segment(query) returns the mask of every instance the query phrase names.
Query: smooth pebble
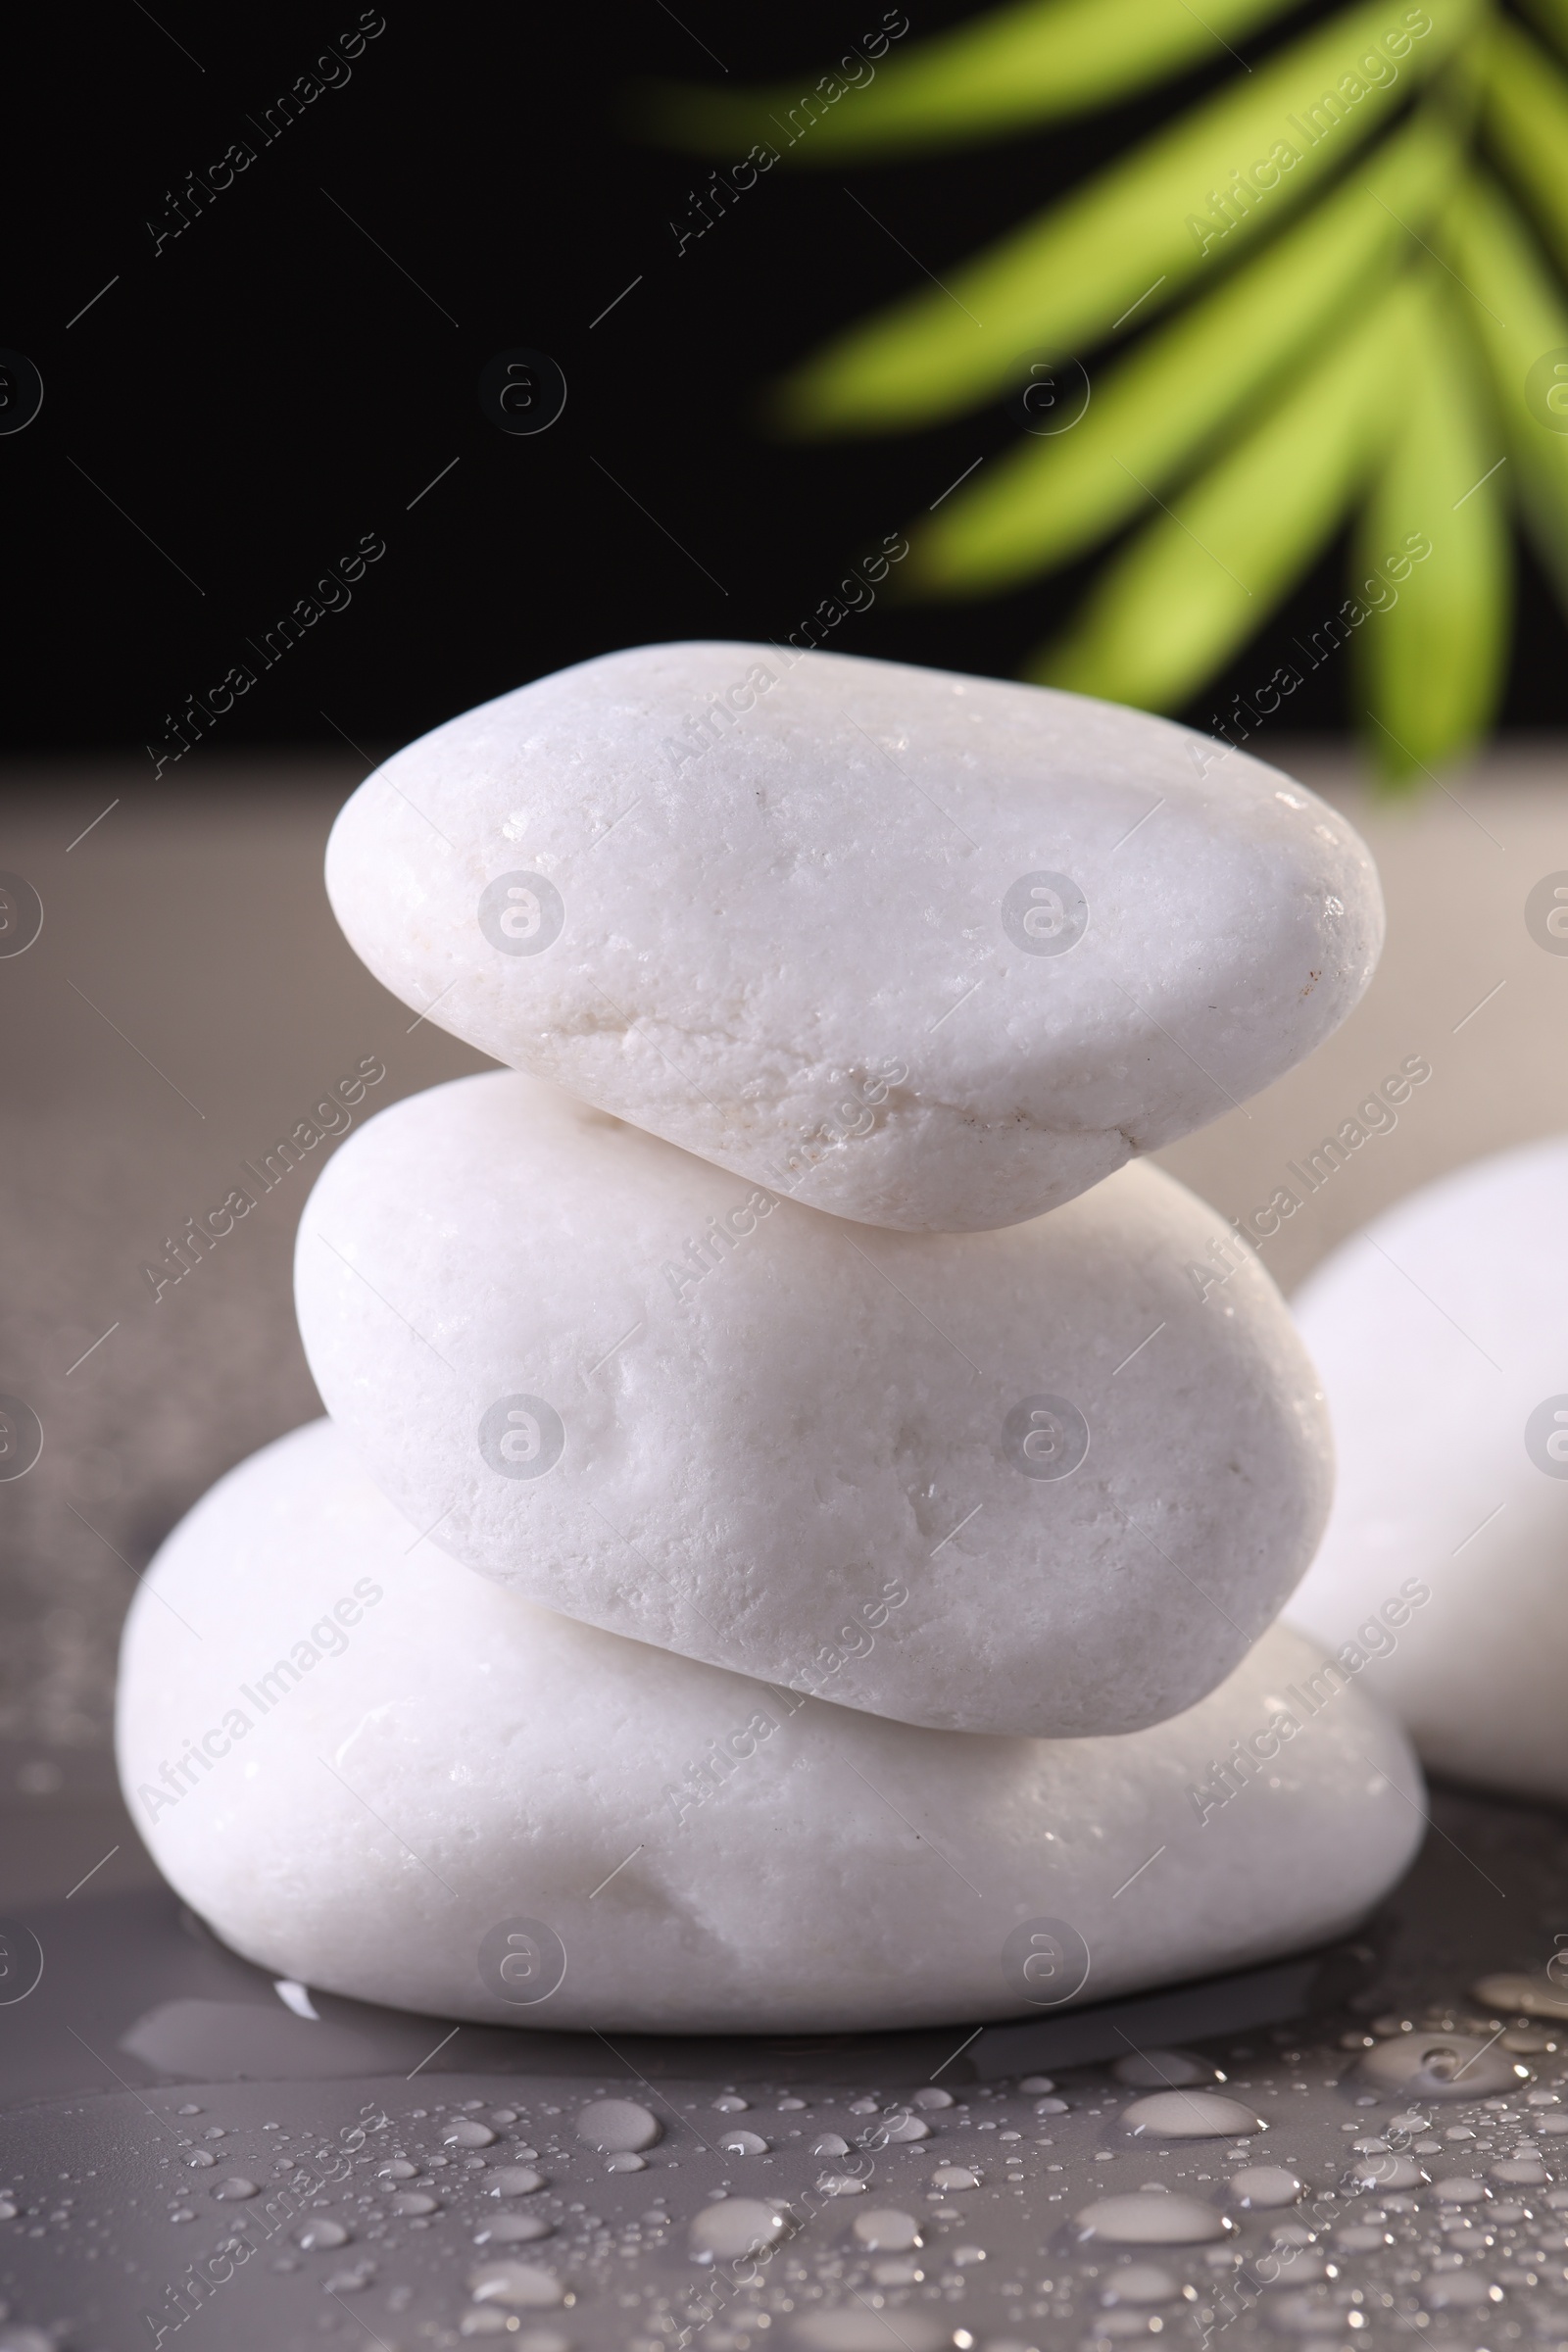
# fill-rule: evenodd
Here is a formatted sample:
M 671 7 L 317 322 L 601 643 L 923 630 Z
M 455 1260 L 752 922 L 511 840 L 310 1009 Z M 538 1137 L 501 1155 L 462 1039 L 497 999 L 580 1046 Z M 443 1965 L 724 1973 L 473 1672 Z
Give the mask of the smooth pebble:
M 1277 770 L 1158 717 L 1039 687 L 767 645 L 698 643 L 634 648 L 549 676 L 445 723 L 368 776 L 336 819 L 325 861 L 332 908 L 359 956 L 421 1017 L 737 1174 L 845 1217 L 904 1230 L 993 1228 L 1042 1214 L 1150 1150 L 1218 1116 L 1313 1052 L 1360 998 L 1382 946 L 1383 908 L 1370 855 L 1343 816 Z
M 139 1583 L 124 1636 L 118 1735 L 124 1792 L 157 1862 L 183 1898 L 241 1955 L 330 1991 L 450 2018 L 604 2031 L 851 2032 L 1038 2014 L 1040 1936 L 1070 1923 L 1086 1957 L 1055 1982 L 1091 2000 L 1249 1964 L 1348 1932 L 1402 1870 L 1422 1828 L 1424 1795 L 1405 1742 L 1357 1691 L 1347 1692 L 1251 1786 L 1200 1824 L 1188 1794 L 1312 1661 L 1309 1643 L 1274 1628 L 1218 1691 L 1171 1723 L 1123 1739 L 1036 1741 L 925 1731 L 805 1699 L 797 1707 L 757 1684 L 555 1616 L 420 1546 L 328 1423 L 316 1423 L 266 1449 L 223 1479 L 172 1535 Z M 213 1727 L 214 1769 L 172 1798 L 164 1766 Z M 707 1775 L 714 1740 L 761 1723 L 726 1780 Z M 242 1691 L 270 1680 L 275 1703 L 241 1728 Z M 964 1856 L 962 1877 L 932 1861 L 933 1850 Z
M 1417 1191 L 1334 1251 L 1300 1289 L 1294 1305 L 1323 1379 L 1335 1427 L 1339 1484 L 1321 1549 L 1288 1608 L 1362 1684 L 1402 1716 L 1427 1763 L 1459 1782 L 1560 1802 L 1568 1798 L 1568 1615 L 1562 1608 L 1562 1564 L 1568 1553 L 1568 1374 L 1561 1338 L 1568 1321 L 1568 1140 L 1553 1138 L 1487 1158 Z
M 1218 1302 L 1201 1288 L 1237 1249 L 1226 1221 L 1154 1166 L 1134 1166 L 1054 1215 L 1002 1232 L 929 1238 L 868 1232 L 762 1194 L 539 1081 L 492 1072 L 406 1098 L 346 1138 L 309 1197 L 296 1249 L 296 1299 L 304 1348 L 322 1398 L 371 1474 L 427 1542 L 533 1600 L 613 1633 L 906 1722 L 1000 1735 L 1077 1737 L 1141 1730 L 1197 1701 L 1238 1664 L 1305 1570 L 1329 1507 L 1331 1461 L 1317 1377 L 1274 1284 L 1252 1256 L 1235 1264 Z

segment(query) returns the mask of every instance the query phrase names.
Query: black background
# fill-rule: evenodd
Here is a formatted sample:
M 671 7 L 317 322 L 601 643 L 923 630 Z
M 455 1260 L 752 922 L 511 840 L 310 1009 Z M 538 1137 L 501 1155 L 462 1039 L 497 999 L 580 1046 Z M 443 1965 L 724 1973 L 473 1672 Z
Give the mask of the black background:
M 386 0 L 385 29 L 287 131 L 264 147 L 251 122 L 359 18 L 357 5 L 288 17 L 127 1 L 80 23 L 61 15 L 7 131 L 12 256 L 0 338 L 37 363 L 46 394 L 37 421 L 0 443 L 7 524 L 8 743 L 24 750 L 162 745 L 169 714 L 219 679 L 365 532 L 385 538 L 386 556 L 211 732 L 206 749 L 350 739 L 377 752 L 529 677 L 623 644 L 688 636 L 783 637 L 834 587 L 845 564 L 919 512 L 976 459 L 1015 438 L 1001 406 L 918 435 L 809 446 L 780 444 L 759 421 L 765 385 L 836 327 L 921 281 L 914 261 L 942 273 L 1190 96 L 1237 70 L 1217 47 L 1213 70 L 1086 122 L 916 164 L 772 172 L 680 257 L 671 229 L 708 169 L 639 138 L 633 94 L 644 77 L 810 82 L 882 16 L 881 0 L 733 10 L 703 0 L 589 8 L 439 13 Z M 1089 565 L 992 602 L 902 608 L 886 599 L 837 631 L 834 648 L 1008 675 L 1067 607 Z M 1506 723 L 1537 728 L 1568 718 L 1564 626 L 1526 560 Z M 485 361 L 514 345 L 553 354 L 570 386 L 561 421 L 538 437 L 505 436 L 481 416 L 475 386 Z M 1233 668 L 1243 689 L 1343 595 L 1337 548 Z M 155 256 L 147 221 L 168 224 L 169 197 L 240 138 L 258 160 Z M 1328 665 L 1292 703 L 1295 726 L 1347 725 L 1347 665 Z M 974 8 L 910 0 L 911 42 Z M 1322 9 L 1308 9 L 1247 45 L 1254 58 Z M 1224 685 L 1184 715 L 1205 725 Z

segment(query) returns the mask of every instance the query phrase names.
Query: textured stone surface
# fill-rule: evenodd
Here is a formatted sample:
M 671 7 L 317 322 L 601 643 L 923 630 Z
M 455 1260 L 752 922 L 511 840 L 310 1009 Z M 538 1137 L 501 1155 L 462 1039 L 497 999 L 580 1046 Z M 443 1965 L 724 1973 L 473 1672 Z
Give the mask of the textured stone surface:
M 1310 1557 L 1327 1508 L 1330 1466 L 1315 1376 L 1278 1293 L 1212 1212 L 1152 1167 L 1133 1166 L 1050 1217 L 990 1234 L 913 1236 L 868 1230 L 772 1197 L 538 1080 L 498 1072 L 426 1092 L 350 1136 L 306 1206 L 296 1265 L 300 1329 L 323 1400 L 417 1533 L 536 1600 L 613 1631 L 913 1723 L 1048 1737 L 1130 1731 L 1179 1711 L 1219 1682 L 1275 1614 Z
M 327 887 L 349 942 L 385 985 L 453 1033 L 746 1177 L 845 1216 L 895 1229 L 976 1230 L 1030 1218 L 1228 1109 L 1313 1052 L 1361 996 L 1382 944 L 1382 903 L 1368 852 L 1345 819 L 1280 772 L 1236 752 L 1211 774 L 1212 743 L 1150 715 L 1044 689 L 836 656 L 720 643 L 639 648 L 563 671 L 446 723 L 368 778 L 338 819 L 327 853 Z
M 123 1783 L 152 1851 L 177 1889 L 234 1948 L 282 1977 L 386 2003 L 525 2025 L 817 2031 L 1024 2015 L 1063 1987 L 1091 1999 L 1260 1959 L 1343 1932 L 1400 1874 L 1421 1832 L 1420 1778 L 1401 1734 L 1355 1690 L 1321 1712 L 1255 1781 L 1200 1824 L 1189 1788 L 1234 1741 L 1260 1728 L 1313 1655 L 1301 1637 L 1274 1629 L 1222 1690 L 1177 1721 L 1127 1739 L 1042 1742 L 930 1733 L 806 1700 L 796 1707 L 762 1685 L 622 1641 L 543 1611 L 416 1544 L 327 1424 L 310 1424 L 221 1481 L 169 1542 L 137 1592 L 124 1648 L 118 1732 Z
M 1324 1376 L 1339 1446 L 1339 1487 L 1323 1545 L 1290 1609 L 1403 1718 L 1432 1767 L 1476 1784 L 1556 1799 L 1568 1798 L 1568 1623 L 1563 1609 L 1568 1534 L 1568 1141 L 1554 1140 L 1494 1156 L 1426 1188 L 1342 1247 L 1297 1296 L 1298 1316 Z

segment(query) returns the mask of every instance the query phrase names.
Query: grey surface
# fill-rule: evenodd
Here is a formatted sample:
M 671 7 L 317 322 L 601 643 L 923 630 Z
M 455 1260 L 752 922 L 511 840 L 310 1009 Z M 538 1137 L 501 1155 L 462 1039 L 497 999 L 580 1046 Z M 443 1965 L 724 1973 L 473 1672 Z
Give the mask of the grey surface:
M 0 1936 L 12 1955 L 35 1933 L 43 1976 L 0 2013 L 0 2296 L 8 2305 L 5 2352 L 110 2352 L 163 2339 L 244 2352 L 296 2352 L 326 2337 L 403 2352 L 503 2331 L 525 2352 L 749 2352 L 764 2344 L 831 2352 L 1054 2352 L 1156 2334 L 1184 2347 L 1431 2343 L 1450 2352 L 1568 2339 L 1563 2118 L 1568 2030 L 1477 2008 L 1470 1987 L 1499 1967 L 1541 1974 L 1568 1926 L 1568 1829 L 1554 1816 L 1448 1793 L 1411 1877 L 1327 1967 L 1274 1972 L 985 2031 L 710 2044 L 464 2028 L 318 1996 L 318 2021 L 298 2018 L 264 1974 L 223 1951 L 161 1890 L 57 1905 Z M 1101 2048 L 1168 2075 L 1172 2041 L 1267 2125 L 1261 2133 L 1172 2142 L 1138 2136 L 1126 2110 L 1141 2090 L 1081 2056 L 1098 2026 Z M 1230 2220 L 1223 2242 L 1130 2249 L 1079 2240 L 1069 2219 L 1107 2194 L 1141 2194 L 1154 2182 Z M 693 2260 L 691 2220 L 725 2194 L 779 2203 L 788 2234 L 755 2274 Z M 1359 2067 L 1367 2048 L 1391 2045 L 1413 2064 L 1460 2030 L 1491 2067 L 1472 2092 L 1438 2102 L 1380 2088 Z M 616 2170 L 574 2128 L 584 2102 L 605 2095 L 636 2098 L 661 2127 L 640 2168 Z M 494 2260 L 536 2264 L 564 2298 L 555 2307 L 487 2303 L 473 2293 Z M 853 2234 L 858 2215 L 891 2207 L 912 2216 L 921 2237 L 899 2278 Z M 1291 2209 L 1249 2210 L 1228 2183 L 1241 2166 L 1286 2165 L 1304 2192 Z M 1411 2190 L 1366 2194 L 1351 2173 L 1356 2152 L 1407 2154 L 1421 2177 Z M 1124 2299 L 1126 2266 L 1157 2264 L 1170 2292 L 1152 2306 Z M 545 2177 L 536 2193 L 497 2196 L 496 2166 L 527 2164 Z M 508 2246 L 493 2235 L 505 2215 L 539 2216 L 549 2231 Z M 741 2156 L 720 2143 L 738 2126 L 767 2144 Z M 1463 2177 L 1475 2201 L 1455 2209 L 1437 2184 Z M 443 2133 L 478 2123 L 484 2145 L 450 2147 Z M 917 2143 L 890 2137 L 911 2114 L 930 2128 Z M 330 2247 L 301 2243 L 320 2218 L 336 2226 Z M 938 2184 L 948 2165 L 970 2168 L 973 2185 Z M 400 2189 L 425 2200 L 423 2213 L 396 2210 Z M 238 2176 L 257 2195 L 214 2195 Z

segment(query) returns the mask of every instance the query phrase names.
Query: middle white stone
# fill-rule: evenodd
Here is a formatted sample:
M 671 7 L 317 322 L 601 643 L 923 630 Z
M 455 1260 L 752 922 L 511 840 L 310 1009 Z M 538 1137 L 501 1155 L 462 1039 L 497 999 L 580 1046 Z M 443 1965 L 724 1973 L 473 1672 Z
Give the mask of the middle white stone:
M 592 1625 L 874 1713 L 940 1729 L 1047 1738 L 1131 1733 L 1179 1713 L 1222 1682 L 1273 1618 L 1312 1557 L 1331 1496 L 1330 1440 L 1315 1374 L 1274 1285 L 1216 1214 L 1152 1166 L 1131 1166 L 1051 1215 L 999 1231 L 914 1236 L 853 1225 L 771 1194 L 534 1079 L 504 1073 L 457 1081 L 393 1105 L 345 1142 L 309 1198 L 295 1263 L 299 1325 L 322 1400 L 419 1537 L 535 1600 Z

